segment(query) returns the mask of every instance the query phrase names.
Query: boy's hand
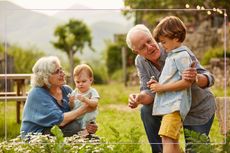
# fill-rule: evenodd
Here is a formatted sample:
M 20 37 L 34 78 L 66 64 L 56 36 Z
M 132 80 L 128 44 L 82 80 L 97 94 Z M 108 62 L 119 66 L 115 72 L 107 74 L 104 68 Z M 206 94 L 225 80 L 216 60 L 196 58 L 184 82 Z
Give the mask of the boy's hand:
M 154 92 L 161 92 L 162 90 L 161 89 L 162 85 L 157 82 L 156 83 L 152 83 L 150 86 L 151 91 Z
M 147 87 L 151 88 L 150 87 L 150 85 L 156 83 L 157 83 L 157 81 L 155 77 L 153 76 L 152 75 L 150 79 L 147 83 Z

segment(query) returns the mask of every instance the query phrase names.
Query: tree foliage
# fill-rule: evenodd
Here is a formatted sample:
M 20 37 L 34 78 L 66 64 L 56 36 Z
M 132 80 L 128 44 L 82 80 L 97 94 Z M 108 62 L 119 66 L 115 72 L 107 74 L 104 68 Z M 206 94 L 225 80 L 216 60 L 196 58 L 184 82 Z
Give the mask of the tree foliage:
M 14 73 L 30 73 L 32 72 L 32 68 L 34 64 L 40 57 L 44 56 L 44 53 L 33 47 L 29 48 L 23 48 L 16 45 L 8 45 L 7 48 L 7 54 L 13 57 L 14 63 L 13 68 L 14 66 Z M 4 55 L 4 49 L 3 45 L 0 45 L 0 54 Z
M 134 60 L 136 55 L 131 52 L 124 43 L 126 42 L 124 41 L 118 41 L 116 42 L 107 42 L 106 55 L 106 64 L 108 71 L 109 75 L 110 75 L 116 71 L 122 68 L 122 47 L 125 47 L 126 51 L 126 66 L 129 67 L 134 65 Z
M 57 39 L 58 40 L 54 41 L 51 42 L 55 48 L 57 48 L 65 52 L 66 52 L 70 62 L 70 70 L 72 73 L 74 64 L 73 61 L 73 57 L 75 53 L 79 51 L 82 53 L 83 50 L 86 45 L 86 44 L 93 50 L 94 50 L 92 47 L 92 41 L 91 32 L 87 25 L 81 21 L 80 20 L 70 19 L 68 23 L 61 25 L 57 26 L 54 32 L 54 35 Z M 71 81 L 72 79 L 72 74 L 71 76 Z
M 208 18 L 212 18 L 212 16 L 208 16 L 206 11 L 198 11 L 174 10 L 177 9 L 185 9 L 185 4 L 189 4 L 190 8 L 195 9 L 197 8 L 197 6 L 203 7 L 207 9 L 211 9 L 216 8 L 229 10 L 230 6 L 230 5 L 227 1 L 221 0 L 214 0 L 212 1 L 208 0 L 186 1 L 165 0 L 164 1 L 160 0 L 124 0 L 124 5 L 128 8 L 135 9 L 130 11 L 128 10 L 123 12 L 126 17 L 129 18 L 134 17 L 134 24 L 143 23 L 152 28 L 154 23 L 157 22 L 157 18 L 158 18 L 163 15 L 161 14 L 168 15 L 174 15 L 181 16 L 185 16 L 191 18 L 189 19 L 197 22 L 198 21 L 202 21 L 204 18 L 201 16 L 205 16 Z M 211 13 L 224 17 L 223 16 L 223 14 L 220 14 L 216 11 Z M 154 11 L 151 9 L 155 9 Z
M 110 74 L 114 72 L 116 70 L 121 68 L 122 66 L 121 51 L 121 46 L 120 46 L 116 44 L 112 44 L 112 43 L 108 45 L 106 49 L 107 56 L 106 60 L 106 64 L 108 68 L 108 73 Z

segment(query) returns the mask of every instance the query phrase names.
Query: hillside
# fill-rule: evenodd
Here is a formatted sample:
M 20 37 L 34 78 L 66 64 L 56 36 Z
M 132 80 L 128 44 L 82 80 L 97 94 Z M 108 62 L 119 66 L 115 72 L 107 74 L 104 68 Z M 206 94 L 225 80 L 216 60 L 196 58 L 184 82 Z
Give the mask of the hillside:
M 61 22 L 61 20 L 38 13 L 35 12 L 31 10 L 25 9 L 14 4 L 10 2 L 2 1 L 0 2 L 1 14 L 0 13 L 1 18 L 0 27 L 1 33 L 0 37 L 1 41 L 6 40 L 10 43 L 15 43 L 23 47 L 27 47 L 32 46 L 36 47 L 42 50 L 48 54 L 55 54 L 60 55 L 60 51 L 59 51 L 52 47 L 51 43 L 50 45 L 50 40 L 53 39 L 53 30 L 57 24 Z
M 92 58 L 99 58 L 101 53 L 105 47 L 104 39 L 108 39 L 112 40 L 115 33 L 125 33 L 131 25 L 131 21 L 127 21 L 120 13 L 120 11 L 108 10 L 89 10 L 91 9 L 77 4 L 70 8 L 65 10 L 63 10 L 53 16 L 49 16 L 32 11 L 34 10 L 25 9 L 14 4 L 10 2 L 0 1 L 0 41 L 6 40 L 10 43 L 16 43 L 23 47 L 34 46 L 42 50 L 46 53 L 50 55 L 57 55 L 67 58 L 62 52 L 56 49 L 51 45 L 50 41 L 54 40 L 53 33 L 55 27 L 59 24 L 63 24 L 71 18 L 79 19 L 83 21 L 88 25 L 91 30 L 93 38 L 93 47 L 97 50 L 93 54 L 87 47 L 83 52 L 85 53 L 82 55 L 77 55 L 84 60 L 88 60 Z M 82 10 L 75 8 L 80 8 L 84 10 Z

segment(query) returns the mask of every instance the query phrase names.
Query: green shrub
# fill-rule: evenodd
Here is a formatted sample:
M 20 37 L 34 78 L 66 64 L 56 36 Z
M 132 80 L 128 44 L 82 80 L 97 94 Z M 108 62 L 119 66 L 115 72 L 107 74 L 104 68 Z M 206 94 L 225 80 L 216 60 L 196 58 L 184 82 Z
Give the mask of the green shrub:
M 211 88 L 213 93 L 215 96 L 216 97 L 221 97 L 225 96 L 225 90 L 223 88 L 219 87 L 214 87 L 216 88 L 213 87 Z M 226 95 L 229 96 L 230 96 L 230 87 L 227 87 L 226 90 Z
M 202 134 L 202 135 L 193 131 L 185 130 L 186 133 L 190 136 L 189 140 L 193 143 L 192 148 L 192 150 L 196 152 L 197 153 L 229 153 L 230 151 L 230 130 L 226 135 L 226 142 L 224 143 L 209 143 L 209 139 L 206 135 Z
M 223 47 L 214 47 L 216 48 L 212 48 L 205 52 L 204 56 L 201 60 L 201 64 L 204 65 L 210 64 L 209 63 L 210 59 L 215 57 L 218 58 L 224 58 L 224 54 L 225 55 Z M 230 57 L 230 50 L 227 50 L 226 53 L 226 57 Z
M 119 69 L 115 71 L 114 72 L 111 76 L 110 74 L 111 77 L 109 78 L 114 81 L 121 82 L 125 81 L 124 80 L 124 74 L 123 69 Z M 127 69 L 127 82 L 129 78 L 128 77 L 131 73 L 136 72 L 136 68 L 133 66 L 129 67 Z
M 90 139 L 82 138 L 77 135 L 70 137 L 63 137 L 63 133 L 61 131 L 58 126 L 54 126 L 51 131 L 55 136 L 37 134 L 35 135 L 29 135 L 23 140 L 19 137 L 16 138 L 9 141 L 5 141 L 0 144 L 0 151 L 8 153 L 22 153 L 26 152 L 35 153 L 41 152 L 48 153 L 52 152 L 59 153 L 66 153 L 64 152 L 73 153 L 77 152 L 80 153 L 132 153 L 142 153 L 140 146 L 141 146 L 139 142 L 142 133 L 139 132 L 137 127 L 132 127 L 127 134 L 122 135 L 113 127 L 109 127 L 113 132 L 113 136 L 110 142 L 115 142 L 110 144 L 106 142 L 104 138 L 99 139 L 101 140 L 94 139 L 88 140 Z M 130 143 L 124 143 L 128 141 Z
M 106 64 L 108 71 L 109 76 L 115 72 L 117 70 L 121 69 L 122 67 L 122 46 L 126 46 L 126 44 L 124 44 L 125 40 L 121 42 L 114 42 L 116 43 L 108 42 L 107 41 L 107 46 L 105 50 L 105 54 Z M 129 67 L 133 66 L 134 64 L 134 58 L 135 60 L 136 55 L 132 53 L 132 51 L 126 47 L 126 66 Z
M 110 125 L 110 129 L 111 129 L 113 133 L 113 138 L 109 141 L 111 142 L 115 142 L 116 144 L 115 146 L 114 144 L 113 152 L 116 153 L 142 153 L 141 147 L 140 140 L 142 134 L 138 129 L 138 127 L 132 127 L 128 133 L 124 134 L 125 135 L 120 134 L 118 130 L 111 126 Z
M 97 84 L 104 84 L 108 83 L 108 74 L 105 66 L 103 65 L 99 65 L 101 66 L 96 66 L 98 67 L 94 66 L 92 67 L 94 72 L 94 83 Z
M 109 145 L 102 139 L 98 140 L 94 139 L 90 140 L 88 139 L 84 139 L 77 135 L 75 135 L 71 137 L 63 137 L 63 133 L 61 131 L 58 126 L 54 126 L 51 130 L 51 131 L 54 135 L 55 136 L 37 134 L 35 135 L 30 135 L 26 138 L 22 140 L 20 137 L 18 137 L 9 141 L 5 141 L 1 143 L 0 144 L 0 148 L 1 152 L 12 153 L 22 153 L 26 152 L 35 153 L 41 153 L 39 152 L 46 153 L 54 152 L 57 153 L 66 153 L 64 152 L 73 153 L 97 153 L 95 152 L 102 153 L 109 153 L 113 149 L 113 145 Z
M 109 76 L 111 76 L 110 79 L 114 81 L 122 83 L 123 81 L 123 76 L 124 78 L 123 74 L 123 70 L 121 69 L 114 71 L 112 75 Z

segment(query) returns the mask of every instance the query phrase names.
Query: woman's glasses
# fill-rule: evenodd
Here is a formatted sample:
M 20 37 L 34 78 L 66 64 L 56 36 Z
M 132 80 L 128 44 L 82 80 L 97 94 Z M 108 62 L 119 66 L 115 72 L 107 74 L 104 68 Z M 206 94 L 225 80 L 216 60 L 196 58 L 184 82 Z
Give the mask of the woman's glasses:
M 51 74 L 57 75 L 55 74 L 59 74 L 58 75 L 64 74 L 64 70 L 60 67 L 61 68 L 56 69 L 56 71 Z

